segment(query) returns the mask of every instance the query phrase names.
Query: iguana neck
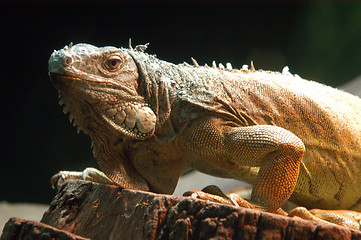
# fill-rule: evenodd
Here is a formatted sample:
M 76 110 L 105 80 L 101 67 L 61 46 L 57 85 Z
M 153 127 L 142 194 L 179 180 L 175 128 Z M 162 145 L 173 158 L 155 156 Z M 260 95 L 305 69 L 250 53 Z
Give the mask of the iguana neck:
M 202 67 L 194 67 L 186 63 L 176 65 L 158 59 L 153 56 L 140 52 L 128 50 L 130 55 L 132 56 L 137 66 L 139 75 L 139 89 L 140 93 L 151 106 L 158 116 L 157 129 L 164 130 L 165 125 L 170 124 L 166 122 L 172 114 L 178 122 L 186 122 L 206 112 L 210 112 L 237 122 L 241 125 L 250 125 L 250 122 L 239 114 L 228 102 L 218 96 L 221 91 L 225 97 L 223 86 L 219 84 L 220 80 L 225 72 L 218 69 L 206 69 Z

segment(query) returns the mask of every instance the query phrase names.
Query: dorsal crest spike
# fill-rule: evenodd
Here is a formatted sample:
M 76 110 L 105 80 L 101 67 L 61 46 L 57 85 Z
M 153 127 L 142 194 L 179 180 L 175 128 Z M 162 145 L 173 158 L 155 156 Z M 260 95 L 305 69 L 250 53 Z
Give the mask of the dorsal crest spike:
M 251 62 L 250 67 L 251 72 L 252 71 L 255 71 L 254 65 L 252 60 Z
M 129 38 L 129 49 L 133 50 L 132 43 L 131 42 L 131 38 Z
M 73 42 L 69 43 L 71 44 L 65 46 L 64 49 L 64 50 L 68 50 L 72 48 L 73 46 Z
M 249 70 L 249 66 L 245 64 L 244 64 L 241 69 L 242 70 L 247 70 L 248 71 Z
M 193 62 L 194 66 L 199 67 L 199 65 L 197 61 L 193 58 L 191 56 L 192 64 Z
M 233 70 L 233 68 L 230 62 L 227 62 L 226 65 L 226 69 L 229 70 Z
M 144 53 L 148 47 L 149 45 L 149 43 L 147 43 L 143 45 L 137 45 L 134 50 L 139 52 L 143 52 Z
M 287 75 L 292 75 L 289 70 L 289 68 L 290 67 L 286 66 L 282 69 L 282 74 Z
M 214 60 L 212 63 L 212 67 L 215 68 L 217 68 L 216 62 Z

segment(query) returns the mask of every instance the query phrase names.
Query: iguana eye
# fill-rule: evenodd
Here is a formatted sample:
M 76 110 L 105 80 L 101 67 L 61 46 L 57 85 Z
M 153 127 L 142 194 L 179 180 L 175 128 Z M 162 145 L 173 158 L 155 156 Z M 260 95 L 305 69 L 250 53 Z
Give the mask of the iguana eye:
M 105 61 L 105 65 L 106 69 L 110 71 L 114 71 L 118 70 L 121 66 L 123 62 L 123 59 L 118 55 L 110 55 Z

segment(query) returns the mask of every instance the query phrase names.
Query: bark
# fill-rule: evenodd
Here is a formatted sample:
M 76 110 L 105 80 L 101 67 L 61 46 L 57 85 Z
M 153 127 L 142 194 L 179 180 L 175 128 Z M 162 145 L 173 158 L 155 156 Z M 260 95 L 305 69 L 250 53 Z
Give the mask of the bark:
M 50 226 L 46 224 L 35 221 L 30 221 L 24 220 L 20 218 L 12 217 L 6 224 L 2 235 L 0 240 L 13 240 L 17 239 L 36 240 L 40 239 L 43 240 L 55 240 L 53 239 L 62 240 L 84 240 L 89 239 L 55 228 Z
M 291 218 L 248 209 L 219 204 L 186 197 L 179 197 L 125 189 L 118 187 L 83 181 L 69 181 L 60 188 L 49 209 L 44 215 L 41 222 L 63 231 L 92 239 L 211 239 L 361 239 L 361 232 L 330 224 L 320 223 Z M 5 239 L 22 239 L 20 238 L 1 238 Z M 4 232 L 10 231 L 5 227 Z

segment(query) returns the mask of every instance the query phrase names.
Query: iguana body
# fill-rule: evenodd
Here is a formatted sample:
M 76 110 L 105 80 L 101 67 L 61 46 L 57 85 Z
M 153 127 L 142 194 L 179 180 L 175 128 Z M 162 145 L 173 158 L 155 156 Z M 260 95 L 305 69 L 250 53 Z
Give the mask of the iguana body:
M 158 59 L 141 51 L 111 47 L 99 48 L 85 44 L 77 44 L 54 52 L 49 61 L 50 76 L 78 127 L 92 138 L 94 155 L 102 171 L 115 183 L 124 187 L 163 193 L 172 193 L 181 174 L 192 168 L 215 176 L 235 178 L 254 184 L 251 206 L 276 213 L 288 198 L 301 205 L 310 208 L 337 209 L 348 209 L 361 212 L 361 115 L 360 111 L 361 99 L 344 92 L 292 75 L 287 70 L 283 73 L 249 70 L 233 70 L 229 67 L 203 67 L 184 64 L 175 65 Z

